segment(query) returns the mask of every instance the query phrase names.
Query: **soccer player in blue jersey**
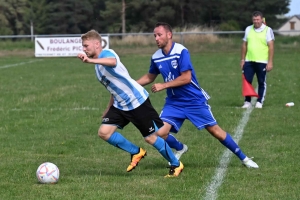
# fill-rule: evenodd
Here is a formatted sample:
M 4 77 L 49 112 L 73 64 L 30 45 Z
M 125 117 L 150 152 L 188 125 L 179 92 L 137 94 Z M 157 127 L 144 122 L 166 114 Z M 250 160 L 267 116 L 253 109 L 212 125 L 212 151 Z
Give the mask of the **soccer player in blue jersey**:
M 165 125 L 156 133 L 165 139 L 171 148 L 180 147 L 184 148 L 184 145 L 173 137 L 169 132 L 177 133 L 185 120 L 187 119 L 191 121 L 196 128 L 200 130 L 204 128 L 213 136 L 217 139 L 226 147 L 234 153 L 242 162 L 246 166 L 250 168 L 258 168 L 258 165 L 244 154 L 240 148 L 232 138 L 229 133 L 225 132 L 217 123 L 208 104 L 209 96 L 200 86 L 197 80 L 195 71 L 191 62 L 189 52 L 187 48 L 180 44 L 172 41 L 172 29 L 170 25 L 163 22 L 155 24 L 154 35 L 156 43 L 159 49 L 152 56 L 149 72 L 136 81 L 143 86 L 153 82 L 160 73 L 163 77 L 164 83 L 156 83 L 151 86 L 151 91 L 155 93 L 166 89 L 167 94 L 166 101 L 160 116 Z
M 146 151 L 132 143 L 123 136 L 117 131 L 118 128 L 122 129 L 130 122 L 134 124 L 139 130 L 143 136 L 146 142 L 150 144 L 159 151 L 162 156 L 171 163 L 171 166 L 169 172 L 165 177 L 171 177 L 178 176 L 184 168 L 183 164 L 175 157 L 171 149 L 165 141 L 165 140 L 155 134 L 164 125 L 158 114 L 151 104 L 148 92 L 139 84 L 131 78 L 127 70 L 120 60 L 119 56 L 111 49 L 102 49 L 100 34 L 96 30 L 91 30 L 81 36 L 84 53 L 79 53 L 77 57 L 86 63 L 95 64 L 95 69 L 96 75 L 100 83 L 112 94 L 107 109 L 104 111 L 102 123 L 98 131 L 98 136 L 110 144 L 123 150 L 131 154 L 131 162 L 126 171 L 129 172 L 135 168 L 143 157 L 146 156 Z

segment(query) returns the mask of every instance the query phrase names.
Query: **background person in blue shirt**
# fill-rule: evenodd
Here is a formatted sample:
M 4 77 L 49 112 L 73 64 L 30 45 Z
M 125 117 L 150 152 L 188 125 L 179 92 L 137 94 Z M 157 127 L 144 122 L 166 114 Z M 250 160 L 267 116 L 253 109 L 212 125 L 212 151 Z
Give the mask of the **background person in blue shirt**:
M 143 136 L 145 141 L 157 149 L 162 156 L 171 163 L 171 166 L 169 172 L 165 177 L 171 177 L 178 176 L 184 168 L 183 164 L 176 158 L 171 149 L 165 141 L 165 140 L 155 134 L 164 124 L 156 111 L 152 106 L 149 97 L 149 93 L 139 84 L 131 78 L 127 70 L 120 60 L 119 56 L 111 49 L 102 49 L 102 42 L 101 37 L 97 31 L 91 30 L 81 36 L 83 49 L 84 53 L 79 53 L 77 57 L 86 63 L 95 64 L 95 69 L 96 75 L 99 81 L 111 94 L 111 98 L 107 108 L 104 112 L 102 123 L 98 131 L 99 137 L 110 144 L 131 154 L 131 162 L 127 168 L 127 172 L 132 171 L 146 154 L 146 150 L 139 147 L 129 141 L 117 131 L 118 128 L 122 129 L 131 122 L 140 131 Z
M 164 83 L 156 83 L 151 86 L 151 91 L 155 93 L 166 89 L 167 95 L 166 100 L 160 116 L 165 125 L 156 133 L 165 139 L 171 148 L 175 148 L 176 150 L 181 146 L 185 147 L 172 135 L 169 132 L 177 133 L 185 120 L 187 119 L 191 121 L 196 128 L 200 130 L 204 128 L 213 136 L 217 139 L 226 147 L 234 153 L 242 162 L 246 166 L 250 168 L 258 168 L 258 165 L 244 154 L 238 145 L 233 140 L 229 133 L 227 133 L 220 127 L 218 125 L 207 102 L 210 97 L 199 85 L 194 69 L 191 62 L 189 53 L 187 48 L 182 45 L 172 41 L 172 29 L 170 25 L 164 22 L 160 22 L 155 25 L 154 34 L 156 43 L 159 49 L 152 56 L 149 72 L 136 81 L 143 86 L 153 82 L 160 73 L 163 77 Z

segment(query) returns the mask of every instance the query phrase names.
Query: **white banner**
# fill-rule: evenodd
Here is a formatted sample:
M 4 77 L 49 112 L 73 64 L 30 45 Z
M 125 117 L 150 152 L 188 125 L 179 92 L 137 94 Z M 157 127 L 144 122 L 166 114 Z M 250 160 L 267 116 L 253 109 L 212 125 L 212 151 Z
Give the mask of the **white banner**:
M 82 41 L 80 37 L 53 37 L 41 38 L 37 37 L 39 38 L 35 38 L 35 57 L 70 57 L 77 56 L 77 54 L 83 52 Z M 109 47 L 109 37 L 102 37 L 102 45 L 103 49 L 108 49 Z

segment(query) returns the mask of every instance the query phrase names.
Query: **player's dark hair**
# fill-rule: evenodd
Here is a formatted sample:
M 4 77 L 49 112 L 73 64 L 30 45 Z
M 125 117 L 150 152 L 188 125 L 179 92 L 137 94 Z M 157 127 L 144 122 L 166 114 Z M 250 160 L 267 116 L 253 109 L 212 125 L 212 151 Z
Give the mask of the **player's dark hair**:
M 168 31 L 172 33 L 172 28 L 168 23 L 162 22 L 157 22 L 155 26 L 155 28 L 161 26 L 162 26 Z
M 254 17 L 261 16 L 259 17 L 263 18 L 263 13 L 259 11 L 255 11 L 252 13 L 252 17 Z

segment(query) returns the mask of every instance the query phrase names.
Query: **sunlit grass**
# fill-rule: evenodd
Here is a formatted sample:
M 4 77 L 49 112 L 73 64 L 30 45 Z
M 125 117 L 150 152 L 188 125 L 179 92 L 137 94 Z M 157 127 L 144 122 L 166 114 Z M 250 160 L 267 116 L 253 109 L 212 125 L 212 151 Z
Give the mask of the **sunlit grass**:
M 109 94 L 96 79 L 93 65 L 84 64 L 75 58 L 43 58 L 43 61 L 5 68 L 0 68 L 0 178 L 0 199 L 73 199 L 154 199 L 203 199 L 206 189 L 219 165 L 219 160 L 225 148 L 205 131 L 199 131 L 187 120 L 176 137 L 189 146 L 189 152 L 182 157 L 185 168 L 180 177 L 173 179 L 162 178 L 168 171 L 166 162 L 154 148 L 144 142 L 142 137 L 134 126 L 130 125 L 120 132 L 130 140 L 148 151 L 148 155 L 133 172 L 127 173 L 126 168 L 130 161 L 130 155 L 110 145 L 98 138 L 97 131 L 101 121 L 101 115 L 109 100 Z M 268 74 L 267 84 L 268 88 L 264 109 L 254 109 L 244 130 L 242 138 L 239 143 L 243 151 L 249 156 L 254 156 L 261 169 L 255 170 L 244 168 L 237 158 L 233 156 L 221 185 L 217 193 L 219 199 L 299 199 L 299 158 L 300 104 L 298 67 L 299 69 L 299 49 L 281 47 L 280 36 L 275 44 L 274 70 Z M 243 102 L 241 91 L 241 71 L 239 67 L 239 47 L 242 40 L 239 39 L 224 47 L 219 42 L 205 46 L 213 49 L 203 49 L 199 52 L 192 44 L 191 57 L 200 84 L 211 96 L 210 104 L 215 117 L 225 130 L 234 135 L 244 111 L 239 108 Z M 136 79 L 148 71 L 150 57 L 156 48 L 146 50 L 144 55 L 139 53 L 131 54 L 124 51 L 120 59 L 127 67 L 132 77 Z M 44 161 L 53 162 L 59 167 L 61 174 L 58 184 L 52 185 L 39 185 L 35 176 L 36 168 Z M 27 62 L 35 58 L 6 56 L 0 58 L 0 67 L 15 63 Z M 152 104 L 159 112 L 164 104 L 165 92 L 150 94 Z M 287 108 L 284 104 L 291 101 L 295 103 L 294 107 Z M 143 52 L 144 48 L 138 47 L 139 52 Z M 227 47 L 227 51 L 219 50 Z M 118 52 L 119 48 L 112 46 Z M 160 77 L 156 82 L 161 81 Z

